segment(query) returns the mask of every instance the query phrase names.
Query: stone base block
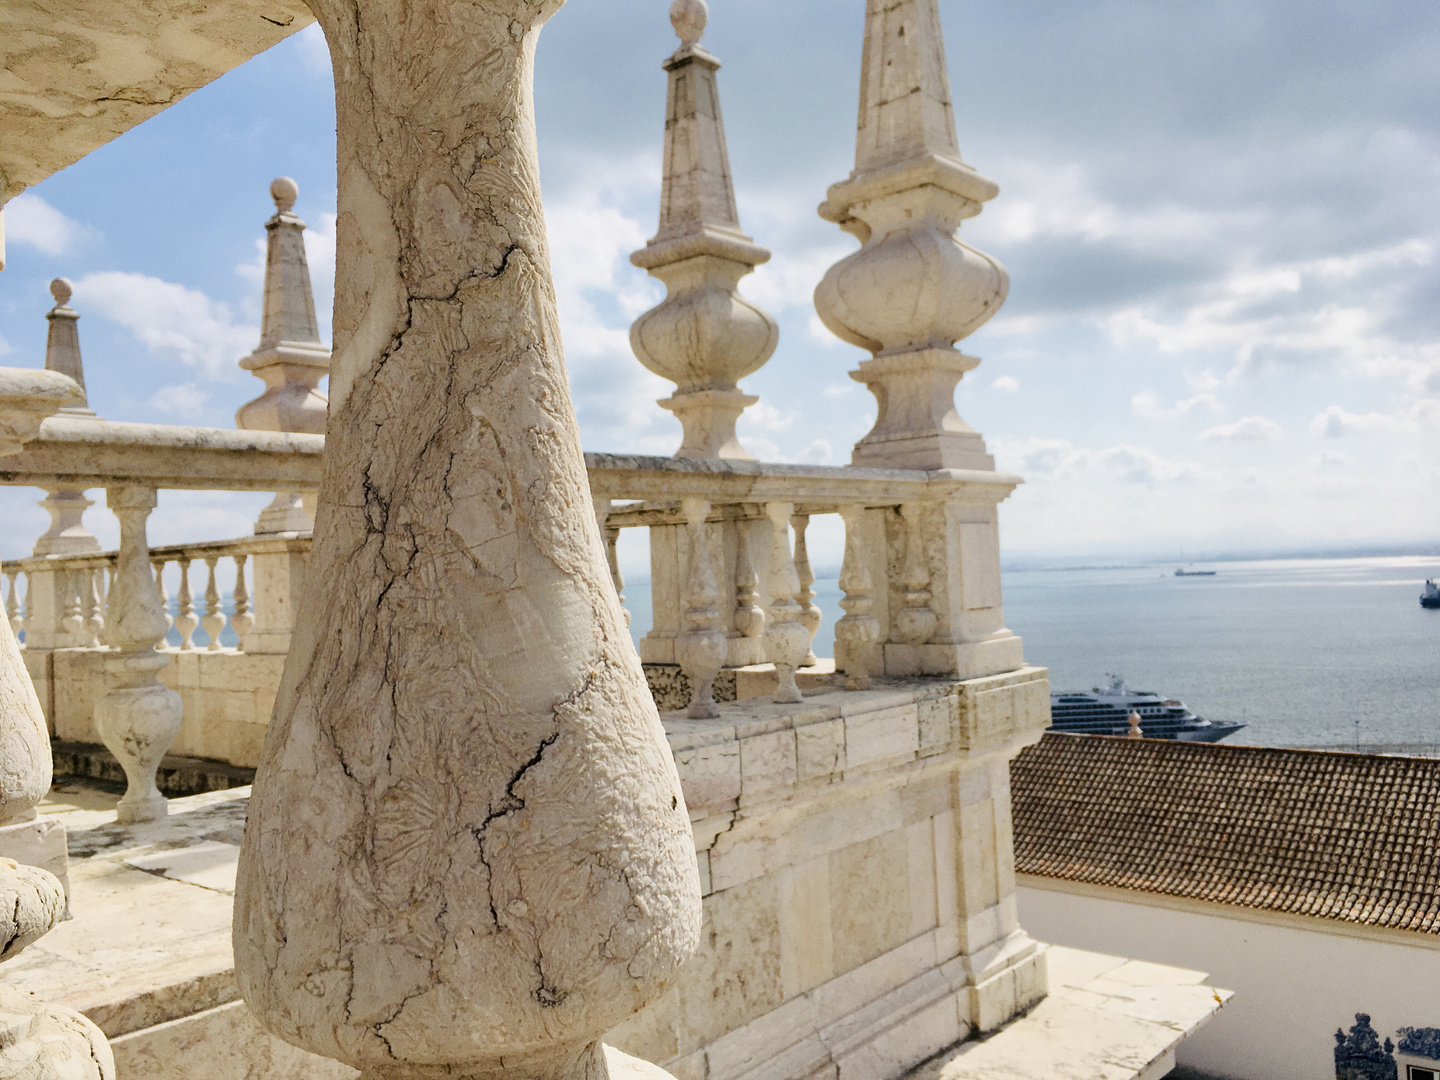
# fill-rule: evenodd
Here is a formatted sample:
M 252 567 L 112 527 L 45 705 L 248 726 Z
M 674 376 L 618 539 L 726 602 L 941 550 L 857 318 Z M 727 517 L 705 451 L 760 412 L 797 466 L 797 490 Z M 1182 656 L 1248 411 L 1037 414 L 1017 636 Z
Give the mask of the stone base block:
M 1017 670 L 1024 665 L 1022 639 L 1008 633 L 1004 636 L 975 642 L 927 644 L 916 646 L 894 643 L 884 644 L 885 675 L 899 677 L 942 676 L 964 680 L 984 677 Z
M 868 437 L 854 445 L 851 464 L 856 467 L 864 467 L 919 470 L 958 469 L 994 472 L 995 458 L 989 454 L 983 440 L 977 433 L 940 432 L 893 437 Z
M 1023 938 L 1025 948 L 1010 951 L 1002 965 L 994 965 L 974 983 L 967 988 L 968 1012 L 971 1024 L 979 1034 L 992 1031 L 1039 1003 L 1045 997 L 1048 982 L 1046 950 L 1027 937 Z
M 713 685 L 713 696 L 718 703 L 728 703 L 772 696 L 779 683 L 773 664 L 762 663 L 721 669 Z M 661 713 L 681 711 L 689 707 L 691 688 L 688 679 L 678 665 L 647 662 L 643 665 L 650 691 Z M 834 660 L 821 658 L 815 666 L 797 671 L 797 683 L 802 690 L 811 690 L 831 685 L 835 676 Z
M 70 899 L 70 885 L 68 876 L 67 832 L 64 823 L 52 818 L 37 818 L 26 822 L 0 827 L 0 856 L 8 857 L 21 864 L 35 866 L 47 871 L 59 880 L 64 890 L 67 907 Z

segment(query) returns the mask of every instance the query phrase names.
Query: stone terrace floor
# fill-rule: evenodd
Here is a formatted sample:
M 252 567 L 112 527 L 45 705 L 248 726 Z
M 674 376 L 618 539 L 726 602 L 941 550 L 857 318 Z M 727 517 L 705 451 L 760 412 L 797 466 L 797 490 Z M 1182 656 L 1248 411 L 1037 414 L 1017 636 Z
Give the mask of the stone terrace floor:
M 72 917 L 5 967 L 5 982 L 84 1011 L 113 1039 L 130 1034 L 116 1045 L 121 1080 L 140 1075 L 126 1069 L 127 1049 L 148 1029 L 236 1001 L 230 941 L 231 903 L 248 790 L 244 787 L 171 800 L 171 816 L 163 822 L 124 827 L 114 823 L 115 791 L 80 781 L 60 781 L 41 811 L 64 819 L 70 832 Z M 912 1080 L 1132 1080 L 1159 1080 L 1174 1068 L 1174 1050 L 1181 1040 L 1208 1020 L 1230 995 L 1204 985 L 1205 974 L 1051 946 L 1049 953 L 1050 996 L 1032 1011 L 987 1038 L 961 1044 L 910 1073 Z M 230 1080 L 223 1067 L 205 1080 Z

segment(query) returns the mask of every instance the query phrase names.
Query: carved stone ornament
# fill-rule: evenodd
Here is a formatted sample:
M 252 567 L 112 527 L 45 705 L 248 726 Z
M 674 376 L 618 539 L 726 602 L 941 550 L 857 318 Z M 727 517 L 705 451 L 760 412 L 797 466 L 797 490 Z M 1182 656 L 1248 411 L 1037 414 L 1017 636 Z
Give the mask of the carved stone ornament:
M 735 437 L 735 422 L 745 408 L 759 400 L 738 390 L 737 381 L 762 368 L 778 345 L 778 327 L 773 318 L 737 293 L 739 281 L 771 256 L 740 230 L 717 85 L 719 62 L 699 45 L 708 11 L 703 0 L 675 0 L 670 17 L 683 46 L 663 64 L 669 75 L 660 225 L 656 236 L 630 260 L 667 285 L 667 300 L 636 320 L 631 330 L 632 349 L 645 368 L 677 384 L 677 394 L 658 403 L 681 419 L 685 437 L 676 457 L 752 459 Z
M 875 354 L 851 374 L 875 394 L 879 410 L 874 428 L 854 447 L 853 464 L 924 469 L 953 468 L 994 469 L 981 437 L 954 412 L 954 389 L 962 375 L 980 362 L 952 348 L 998 312 L 1008 292 L 1008 275 L 999 262 L 959 241 L 955 230 L 998 193 L 998 187 L 963 161 L 958 146 L 937 0 L 867 0 L 856 166 L 849 179 L 831 188 L 819 214 L 861 240 L 862 248 L 830 268 L 815 292 L 815 307 L 824 324 L 841 339 Z

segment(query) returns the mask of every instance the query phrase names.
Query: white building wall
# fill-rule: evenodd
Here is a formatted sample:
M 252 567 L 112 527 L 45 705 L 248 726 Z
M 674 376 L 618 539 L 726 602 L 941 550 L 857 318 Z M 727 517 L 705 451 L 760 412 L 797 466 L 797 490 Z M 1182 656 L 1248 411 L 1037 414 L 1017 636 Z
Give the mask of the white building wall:
M 1419 934 L 1415 945 L 1297 927 L 1284 919 L 1240 918 L 1039 887 L 1044 880 L 1026 876 L 1017 892 L 1021 925 L 1037 940 L 1208 972 L 1210 984 L 1234 990 L 1236 995 L 1214 1020 L 1179 1047 L 1177 1062 L 1205 1073 L 1244 1080 L 1330 1080 L 1334 1075 L 1334 1031 L 1343 1026 L 1348 1031 L 1357 1012 L 1368 1013 L 1383 1040 L 1402 1026 L 1440 1027 L 1440 941 L 1425 942 Z

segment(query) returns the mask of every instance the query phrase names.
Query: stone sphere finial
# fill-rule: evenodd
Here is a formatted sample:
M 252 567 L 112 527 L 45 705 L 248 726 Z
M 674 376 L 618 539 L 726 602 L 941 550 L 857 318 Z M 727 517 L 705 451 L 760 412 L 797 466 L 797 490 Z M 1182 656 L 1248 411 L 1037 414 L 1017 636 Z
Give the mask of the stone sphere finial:
M 298 197 L 298 186 L 293 179 L 286 177 L 280 177 L 271 182 L 270 192 L 279 211 L 283 213 L 290 210 Z
M 708 7 L 705 0 L 674 0 L 670 9 L 670 19 L 676 33 L 681 40 L 682 48 L 689 48 L 697 45 L 704 33 L 708 20 Z
M 73 295 L 73 285 L 69 280 L 62 277 L 57 277 L 49 284 L 49 291 L 56 302 L 57 306 L 65 306 Z

